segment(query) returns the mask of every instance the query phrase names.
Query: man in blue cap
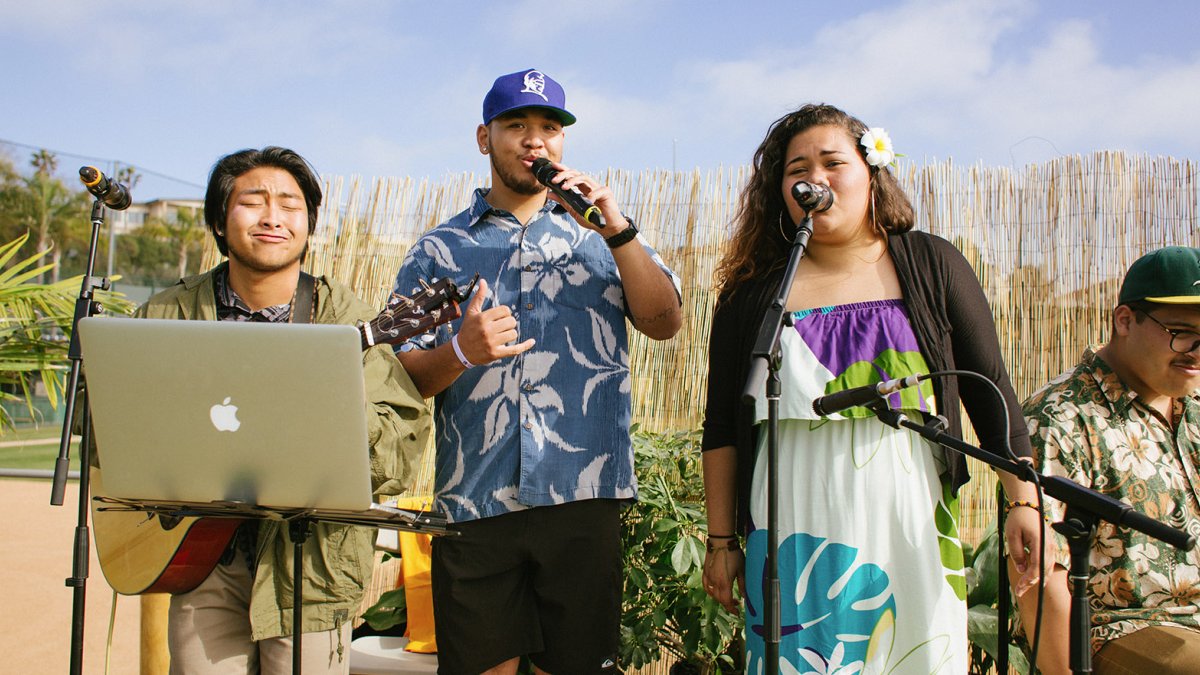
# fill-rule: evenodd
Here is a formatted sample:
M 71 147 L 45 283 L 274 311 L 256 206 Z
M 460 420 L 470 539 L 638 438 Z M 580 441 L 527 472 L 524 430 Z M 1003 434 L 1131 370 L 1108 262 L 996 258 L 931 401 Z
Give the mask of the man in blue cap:
M 1024 403 L 1035 455 L 1044 474 L 1063 476 L 1127 504 L 1146 515 L 1200 536 L 1200 253 L 1200 248 L 1175 246 L 1156 250 L 1135 261 L 1126 274 L 1113 315 L 1111 340 L 1100 349 L 1085 351 L 1081 362 Z M 1200 662 L 1200 552 L 1181 551 L 1144 534 L 1101 521 L 1092 545 L 1089 599 L 1093 611 L 1091 635 L 1095 674 L 1153 673 L 1159 675 L 1195 673 Z M 1059 565 L 1046 581 L 1046 603 L 1038 667 L 1048 675 L 1070 672 L 1068 634 L 1070 597 L 1066 574 L 1070 556 L 1065 542 L 1059 541 Z M 1022 621 L 1030 634 L 1035 620 L 1037 592 L 1029 592 L 1018 598 Z M 1065 506 L 1047 498 L 1055 521 L 1062 520 Z M 1026 503 L 1009 503 L 1009 507 L 1032 508 Z
M 431 559 L 439 673 L 515 673 L 521 656 L 528 656 L 539 672 L 566 674 L 616 672 L 622 585 L 619 510 L 637 494 L 629 429 L 631 410 L 626 320 L 651 339 L 669 340 L 682 324 L 679 282 L 622 212 L 612 191 L 594 178 L 561 164 L 565 127 L 574 123 L 561 85 L 539 70 L 526 70 L 498 77 L 484 99 L 482 124 L 475 130 L 479 151 L 490 158 L 491 187 L 476 191 L 468 208 L 421 237 L 412 246 L 397 276 L 396 289 L 410 290 L 424 278 L 450 278 L 465 285 L 476 272 L 482 279 L 462 319 L 440 329 L 431 342 L 413 342 L 397 355 L 424 396 L 435 396 L 436 440 L 435 505 L 455 523 L 462 536 L 435 538 Z M 536 179 L 532 166 L 541 158 L 558 171 L 551 180 L 565 191 L 576 190 L 598 208 L 606 224 L 599 228 Z

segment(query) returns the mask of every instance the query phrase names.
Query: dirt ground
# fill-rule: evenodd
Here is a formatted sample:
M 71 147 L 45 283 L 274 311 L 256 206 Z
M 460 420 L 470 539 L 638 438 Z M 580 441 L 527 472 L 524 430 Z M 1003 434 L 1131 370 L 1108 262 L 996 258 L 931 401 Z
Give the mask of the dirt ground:
M 78 482 L 70 481 L 62 507 L 50 505 L 51 482 L 47 480 L 4 479 L 0 479 L 0 605 L 3 628 L 0 632 L 0 672 L 61 675 L 69 672 L 72 629 L 73 590 L 63 583 L 72 573 L 72 558 L 78 506 Z M 91 554 L 86 591 L 83 672 L 89 675 L 105 673 L 106 646 L 113 595 L 96 560 L 94 546 L 89 542 Z M 138 597 L 118 596 L 108 673 L 136 674 L 139 668 L 140 602 Z

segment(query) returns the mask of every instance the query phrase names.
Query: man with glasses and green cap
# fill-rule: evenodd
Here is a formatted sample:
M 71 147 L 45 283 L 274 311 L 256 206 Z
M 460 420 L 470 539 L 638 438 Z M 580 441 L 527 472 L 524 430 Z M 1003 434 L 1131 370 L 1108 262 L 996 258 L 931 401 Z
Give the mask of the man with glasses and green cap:
M 1064 476 L 1122 502 L 1164 523 L 1200 536 L 1200 261 L 1200 248 L 1175 246 L 1152 251 L 1132 264 L 1123 281 L 1108 343 L 1097 350 L 1087 349 L 1080 363 L 1032 396 L 1024 405 L 1035 454 L 1043 474 Z M 1089 591 L 1092 614 L 1091 642 L 1095 674 L 1152 673 L 1162 675 L 1197 672 L 1200 662 L 1200 551 L 1185 552 L 1136 531 L 1100 521 L 1092 546 Z M 1068 673 L 1070 596 L 1066 570 L 1070 561 L 1064 540 L 1059 542 L 1059 564 L 1047 581 L 1039 666 L 1045 674 Z M 1031 631 L 1035 619 L 1037 591 L 1017 598 L 1023 624 Z M 1065 506 L 1047 498 L 1051 519 L 1061 521 Z

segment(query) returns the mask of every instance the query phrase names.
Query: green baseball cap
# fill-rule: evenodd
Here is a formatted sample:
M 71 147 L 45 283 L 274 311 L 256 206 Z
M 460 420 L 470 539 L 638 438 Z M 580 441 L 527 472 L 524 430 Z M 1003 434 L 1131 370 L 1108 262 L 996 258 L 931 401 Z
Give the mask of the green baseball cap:
M 1169 304 L 1200 304 L 1200 248 L 1175 246 L 1156 250 L 1143 256 L 1133 263 L 1126 274 L 1120 291 L 1118 304 L 1123 305 L 1139 301 Z

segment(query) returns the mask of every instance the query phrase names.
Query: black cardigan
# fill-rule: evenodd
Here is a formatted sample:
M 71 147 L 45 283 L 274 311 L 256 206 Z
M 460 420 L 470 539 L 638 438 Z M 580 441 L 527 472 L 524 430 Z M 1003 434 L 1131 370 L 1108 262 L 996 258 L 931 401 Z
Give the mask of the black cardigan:
M 962 254 L 948 241 L 927 233 L 915 231 L 888 237 L 888 246 L 920 350 L 932 371 L 956 368 L 978 372 L 994 382 L 1000 389 L 1009 412 L 1008 430 L 991 388 L 971 378 L 939 378 L 932 380 L 937 409 L 949 422 L 948 433 L 961 438 L 960 396 L 984 449 L 1002 456 L 1005 436 L 1018 456 L 1031 457 L 1031 447 L 1023 415 L 1000 353 L 992 314 L 976 275 Z M 733 445 L 737 450 L 737 524 L 742 533 L 748 526 L 750 483 L 757 444 L 753 407 L 740 401 L 759 324 L 778 289 L 784 271 L 780 269 L 748 281 L 718 299 L 713 318 L 709 349 L 709 368 L 702 448 L 706 450 Z M 970 479 L 964 456 L 956 452 L 949 452 L 949 474 L 954 492 Z

